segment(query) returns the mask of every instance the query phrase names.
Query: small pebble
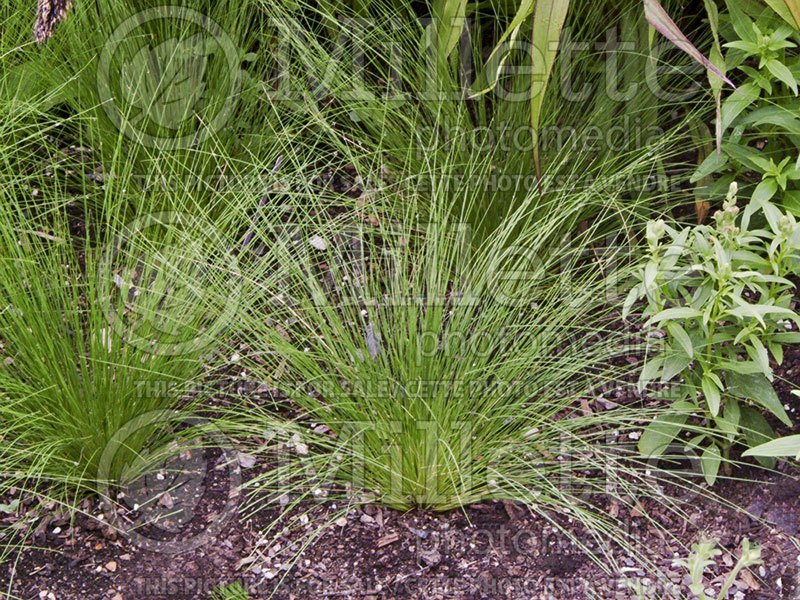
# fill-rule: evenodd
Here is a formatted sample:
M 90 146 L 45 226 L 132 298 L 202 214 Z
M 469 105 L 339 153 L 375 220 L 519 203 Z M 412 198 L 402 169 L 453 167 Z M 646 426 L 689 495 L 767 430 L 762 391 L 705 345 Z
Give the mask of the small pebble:
M 318 250 L 327 250 L 327 243 L 320 236 L 314 235 L 308 240 L 311 246 Z

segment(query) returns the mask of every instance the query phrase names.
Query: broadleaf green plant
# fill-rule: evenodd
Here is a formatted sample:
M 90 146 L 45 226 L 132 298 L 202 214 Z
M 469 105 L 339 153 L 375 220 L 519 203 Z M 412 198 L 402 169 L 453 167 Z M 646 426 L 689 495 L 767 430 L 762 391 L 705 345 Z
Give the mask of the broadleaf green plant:
M 744 452 L 742 456 L 767 457 L 779 457 L 794 456 L 796 461 L 800 461 L 800 435 L 790 435 L 773 440 L 749 449 Z M 792 393 L 796 396 L 800 396 L 800 391 L 794 390 Z
M 691 181 L 697 182 L 716 174 L 719 179 L 703 193 L 713 196 L 734 180 L 754 184 L 753 198 L 776 201 L 796 215 L 800 213 L 800 148 L 798 136 L 800 132 L 798 85 L 800 74 L 800 57 L 796 49 L 800 43 L 800 34 L 790 15 L 776 9 L 781 3 L 772 3 L 756 14 L 749 14 L 735 2 L 727 2 L 728 12 L 720 16 L 726 22 L 719 32 L 728 41 L 722 45 L 727 49 L 723 61 L 728 70 L 734 70 L 744 79 L 737 91 L 723 100 L 717 120 L 717 132 L 723 137 L 720 153 L 708 155 L 693 174 Z
M 653 382 L 672 384 L 665 394 L 672 402 L 668 410 L 647 427 L 638 444 L 642 454 L 653 457 L 663 454 L 682 429 L 692 430 L 690 419 L 697 416 L 709 428 L 682 442 L 689 449 L 700 452 L 704 475 L 711 484 L 716 479 L 721 460 L 728 457 L 731 447 L 743 437 L 750 448 L 774 436 L 761 412 L 768 411 L 786 425 L 792 424 L 771 383 L 774 377 L 770 357 L 779 364 L 783 361 L 783 344 L 800 342 L 800 333 L 786 330 L 789 323 L 800 324 L 800 317 L 791 307 L 794 284 L 785 277 L 796 270 L 800 247 L 800 228 L 791 213 L 783 213 L 771 202 L 752 200 L 740 217 L 736 199 L 736 184 L 732 184 L 722 210 L 714 214 L 715 224 L 675 229 L 661 221 L 652 221 L 647 228 L 648 253 L 625 302 L 622 313 L 626 318 L 638 300 L 646 300 L 641 316 L 648 328 L 661 330 L 664 339 L 648 337 L 650 346 L 658 346 L 657 351 L 648 353 L 639 380 L 640 391 Z M 757 217 L 764 217 L 768 229 L 750 227 Z

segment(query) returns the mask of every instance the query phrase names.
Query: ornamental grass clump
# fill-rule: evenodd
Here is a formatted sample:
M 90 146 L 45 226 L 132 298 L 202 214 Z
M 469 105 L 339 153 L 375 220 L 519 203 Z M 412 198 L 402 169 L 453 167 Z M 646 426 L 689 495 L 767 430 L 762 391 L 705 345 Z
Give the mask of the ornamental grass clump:
M 71 503 L 86 492 L 102 490 L 144 466 L 139 454 L 144 450 L 152 454 L 175 434 L 183 415 L 200 396 L 205 357 L 222 344 L 220 317 L 235 299 L 235 287 L 223 282 L 231 278 L 227 265 L 201 244 L 193 247 L 188 243 L 199 223 L 149 222 L 149 228 L 105 223 L 103 239 L 92 241 L 72 234 L 70 219 L 58 209 L 30 217 L 17 208 L 13 185 L 1 192 L 0 234 L 0 436 L 4 442 L 0 451 L 1 491 L 17 488 Z
M 620 387 L 631 366 L 614 360 L 629 351 L 624 332 L 611 326 L 615 309 L 613 288 L 587 257 L 603 222 L 565 240 L 561 237 L 576 226 L 572 203 L 585 205 L 591 198 L 565 195 L 537 205 L 545 216 L 527 229 L 518 225 L 537 200 L 532 196 L 489 244 L 471 245 L 467 227 L 450 219 L 451 206 L 443 200 L 432 222 L 419 225 L 409 211 L 402 219 L 371 223 L 344 215 L 336 220 L 258 229 L 257 236 L 269 241 L 262 271 L 247 276 L 258 283 L 257 311 L 243 315 L 238 324 L 250 332 L 248 344 L 255 352 L 247 374 L 282 391 L 289 403 L 279 415 L 270 407 L 248 407 L 239 417 L 251 421 L 251 453 L 271 467 L 251 481 L 252 509 L 262 508 L 265 497 L 286 503 L 347 498 L 346 502 L 373 501 L 402 511 L 418 507 L 442 512 L 489 499 L 520 501 L 549 520 L 559 513 L 582 521 L 591 534 L 577 545 L 596 554 L 611 541 L 625 543 L 624 535 L 602 513 L 604 497 L 624 503 L 660 492 L 631 459 L 636 452 L 621 441 L 645 412 L 618 408 L 610 412 L 591 408 L 602 389 Z M 602 264 L 612 265 L 620 249 L 595 247 Z

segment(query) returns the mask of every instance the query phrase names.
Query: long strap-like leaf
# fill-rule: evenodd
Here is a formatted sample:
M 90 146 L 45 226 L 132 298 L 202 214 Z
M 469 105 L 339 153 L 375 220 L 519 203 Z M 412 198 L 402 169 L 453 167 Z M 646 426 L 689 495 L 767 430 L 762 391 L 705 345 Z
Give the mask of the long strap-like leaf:
M 534 10 L 535 0 L 522 0 L 513 19 L 500 38 L 486 62 L 485 70 L 487 79 L 486 87 L 471 93 L 470 97 L 474 98 L 489 92 L 497 85 L 504 65 L 510 54 L 510 49 L 514 47 L 522 25 Z
M 728 78 L 699 51 L 683 33 L 663 8 L 657 0 L 644 0 L 645 15 L 651 26 L 664 36 L 677 47 L 683 51 L 734 88 L 736 87 L 729 78 Z
M 541 166 L 538 140 L 541 112 L 548 83 L 558 49 L 560 36 L 570 5 L 570 0 L 538 0 L 535 7 L 532 42 L 533 48 L 537 55 L 534 59 L 534 66 L 531 78 L 531 111 L 530 116 L 534 139 L 534 161 L 541 193 Z M 536 63 L 541 60 L 541 67 Z
M 437 35 L 438 55 L 440 63 L 443 63 L 451 53 L 457 44 L 465 25 L 467 0 L 438 0 L 434 5 L 434 15 L 437 21 Z
M 765 3 L 771 8 L 791 26 L 800 29 L 800 0 L 764 0 Z
M 784 0 L 786 5 L 790 12 L 793 18 L 798 29 L 800 29 L 800 0 Z

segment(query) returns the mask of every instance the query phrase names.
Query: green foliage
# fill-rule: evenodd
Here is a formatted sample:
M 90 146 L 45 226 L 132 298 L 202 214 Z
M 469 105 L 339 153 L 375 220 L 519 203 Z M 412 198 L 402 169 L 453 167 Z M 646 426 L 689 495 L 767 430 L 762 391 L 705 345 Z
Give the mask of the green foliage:
M 4 26 L 0 54 L 9 55 L 0 62 L 0 100 L 7 105 L 30 108 L 34 115 L 19 115 L 16 128 L 26 131 L 41 129 L 43 121 L 58 123 L 50 133 L 88 148 L 107 171 L 122 158 L 134 176 L 126 178 L 130 198 L 126 198 L 129 218 L 142 208 L 140 198 L 163 193 L 166 185 L 175 196 L 181 190 L 210 213 L 223 211 L 214 198 L 221 171 L 232 177 L 247 162 L 267 160 L 274 145 L 253 134 L 256 122 L 260 130 L 269 130 L 278 119 L 268 110 L 262 110 L 263 88 L 276 64 L 268 47 L 259 45 L 266 22 L 258 17 L 256 2 L 193 2 L 183 7 L 160 5 L 144 1 L 111 2 L 104 0 L 76 7 L 45 45 L 26 44 L 31 30 L 29 2 L 17 0 L 11 3 L 8 27 Z M 227 162 L 220 161 L 219 153 L 226 155 Z M 166 199 L 162 209 L 172 208 Z
M 691 553 L 687 559 L 680 559 L 674 562 L 687 570 L 693 582 L 689 586 L 690 590 L 698 600 L 712 600 L 705 592 L 704 572 L 707 567 L 715 564 L 715 559 L 723 553 L 717 547 L 717 541 L 702 539 L 697 543 L 693 544 Z M 741 544 L 741 550 L 739 558 L 724 583 L 716 600 L 723 600 L 736 577 L 742 569 L 762 564 L 760 546 L 751 546 L 748 538 L 743 538 Z
M 743 456 L 770 457 L 775 457 L 796 456 L 795 460 L 800 460 L 800 435 L 790 435 L 768 442 L 747 450 L 743 454 Z M 794 389 L 793 394 L 800 397 L 800 391 Z
M 720 35 L 728 42 L 722 45 L 727 49 L 721 64 L 729 71 L 736 69 L 744 79 L 743 83 L 723 101 L 718 117 L 718 133 L 725 136 L 719 153 L 709 154 L 693 175 L 691 181 L 696 182 L 716 173 L 719 178 L 705 193 L 713 197 L 733 181 L 747 182 L 755 173 L 757 185 L 752 193 L 754 199 L 775 201 L 796 215 L 800 214 L 800 133 L 798 86 L 800 75 L 800 55 L 796 50 L 800 41 L 800 33 L 791 20 L 782 19 L 773 9 L 766 7 L 757 14 L 749 15 L 734 1 L 729 1 L 727 14 L 721 15 Z
M 618 352 L 614 333 L 603 329 L 603 317 L 610 309 L 604 300 L 602 276 L 588 273 L 577 261 L 592 232 L 577 239 L 568 257 L 551 246 L 559 241 L 559 211 L 552 210 L 541 225 L 519 232 L 519 223 L 506 223 L 491 244 L 470 248 L 467 227 L 448 218 L 446 201 L 430 223 L 421 227 L 410 213 L 399 223 L 385 223 L 375 228 L 357 224 L 292 224 L 301 239 L 279 236 L 272 244 L 271 273 L 248 276 L 259 281 L 273 318 L 267 321 L 255 315 L 244 320 L 259 351 L 259 361 L 249 369 L 265 378 L 282 373 L 276 384 L 315 422 L 324 424 L 336 437 L 313 435 L 303 443 L 310 447 L 340 443 L 331 453 L 346 457 L 343 463 L 333 463 L 332 478 L 378 495 L 379 502 L 402 509 L 420 506 L 444 511 L 491 496 L 509 498 L 542 494 L 539 504 L 561 503 L 544 476 L 560 468 L 554 454 L 581 460 L 579 450 L 595 437 L 600 419 L 562 418 L 562 411 L 572 412 L 575 399 L 603 379 L 619 377 L 618 370 L 600 358 Z M 326 264 L 326 278 L 309 277 Z M 603 445 L 594 438 L 593 454 L 602 452 Z M 361 250 L 356 257 L 348 256 L 353 245 Z
M 44 215 L 27 216 L 18 206 L 16 185 L 10 185 L 0 192 L 0 365 L 0 422 L 5 443 L 0 451 L 0 470 L 7 474 L 0 486 L 27 489 L 35 482 L 49 482 L 59 501 L 69 501 L 76 494 L 134 475 L 131 464 L 144 465 L 139 455 L 147 447 L 154 453 L 170 437 L 176 422 L 169 410 L 188 410 L 199 395 L 186 396 L 204 371 L 203 357 L 225 341 L 217 339 L 224 307 L 231 305 L 231 288 L 218 280 L 231 278 L 225 263 L 206 246 L 192 246 L 189 239 L 202 225 L 185 223 L 191 233 L 176 223 L 148 228 L 128 229 L 112 221 L 105 223 L 105 235 L 93 241 L 72 235 L 70 218 L 59 207 Z M 133 429 L 128 425 L 136 419 L 155 414 L 160 415 Z M 121 431 L 128 433 L 116 443 Z
M 219 586 L 214 589 L 211 594 L 211 600 L 249 600 L 250 596 L 241 584 L 237 582 L 223 586 Z
M 789 426 L 791 422 L 772 387 L 773 373 L 769 357 L 781 364 L 784 344 L 800 342 L 800 333 L 786 330 L 789 322 L 800 324 L 800 317 L 791 308 L 793 284 L 784 277 L 797 269 L 800 246 L 800 227 L 790 213 L 785 214 L 769 201 L 753 199 L 740 217 L 733 183 L 722 209 L 714 215 L 715 224 L 675 229 L 661 221 L 651 222 L 647 229 L 648 255 L 625 302 L 623 311 L 626 316 L 639 298 L 647 301 L 641 316 L 647 318 L 646 326 L 657 326 L 666 336 L 654 356 L 649 354 L 639 380 L 640 389 L 653 382 L 672 383 L 666 395 L 673 401 L 668 411 L 647 427 L 639 443 L 641 453 L 655 457 L 664 452 L 693 416 L 703 418 L 710 430 L 699 433 L 686 442 L 687 447 L 701 452 L 703 470 L 709 483 L 715 481 L 721 459 L 742 436 L 751 447 L 774 436 L 760 412 L 767 410 Z M 756 228 L 755 220 L 764 217 L 768 228 Z
M 247 375 L 287 393 L 296 424 L 272 405 L 232 408 L 239 444 L 257 443 L 254 454 L 290 449 L 291 459 L 251 480 L 259 502 L 264 491 L 314 499 L 320 487 L 354 500 L 354 490 L 393 507 L 444 510 L 489 497 L 523 501 L 548 520 L 555 512 L 585 522 L 594 538 L 588 552 L 601 553 L 609 540 L 631 544 L 591 499 L 613 484 L 619 504 L 656 492 L 606 435 L 638 426 L 642 411 L 581 409 L 603 383 L 615 385 L 631 373 L 609 360 L 625 350 L 625 339 L 612 323 L 619 240 L 666 195 L 637 184 L 677 165 L 686 148 L 673 145 L 698 104 L 658 100 L 643 85 L 656 59 L 639 1 L 574 3 L 567 15 L 566 2 L 480 3 L 444 0 L 421 6 L 376 0 L 345 2 L 190 2 L 232 37 L 236 70 L 181 20 L 158 18 L 120 44 L 110 62 L 109 86 L 127 101 L 120 111 L 139 135 L 113 121 L 98 77 L 105 47 L 118 26 L 153 2 L 81 2 L 45 47 L 29 47 L 30 25 L 19 6 L 3 6 L 0 76 L 0 201 L 0 334 L 4 361 L 0 369 L 0 435 L 11 442 L 0 451 L 0 472 L 20 474 L 2 482 L 27 492 L 55 482 L 70 494 L 97 484 L 98 456 L 125 422 L 151 410 L 195 407 L 176 391 L 201 378 L 211 349 L 221 356 L 232 338 L 247 348 Z M 548 41 L 544 73 L 589 85 L 593 94 L 569 103 L 532 85 L 529 51 L 499 49 L 486 65 L 484 51 L 499 46 L 505 39 Z M 91 148 L 103 173 L 101 187 L 82 177 L 43 177 L 38 166 L 61 156 L 64 141 Z M 133 217 L 166 209 L 191 217 L 138 237 L 109 272 L 105 252 Z M 129 453 L 113 465 L 108 477 L 124 475 L 124 465 L 176 435 L 170 424 L 126 441 Z M 592 135 L 623 129 L 630 114 L 629 133 L 647 130 L 647 140 L 601 141 L 597 150 L 582 145 Z M 229 82 L 242 76 L 234 109 L 223 127 L 209 127 L 209 115 L 230 98 Z M 529 179 L 538 167 L 532 148 L 508 146 L 532 129 L 542 134 L 541 178 Z M 332 174 L 364 193 L 351 199 L 318 182 Z M 235 296 L 230 281 L 245 285 L 246 306 L 218 325 Z M 634 51 L 601 52 L 607 30 L 634 44 Z M 687 87 L 679 62 L 659 80 L 665 89 Z M 149 145 L 144 136 L 190 134 L 190 143 Z M 198 337 L 209 344 L 175 356 L 165 350 Z M 638 89 L 632 100 L 608 97 L 609 84 Z M 469 37 L 445 19 L 466 16 L 474 22 Z M 471 83 L 498 84 L 493 93 L 471 98 Z M 557 55 L 552 51 L 565 17 L 571 32 Z M 87 235 L 72 233 L 74 209 L 87 221 Z M 604 80 L 612 59 L 620 79 Z M 245 251 L 240 240 L 250 230 L 256 234 Z M 580 42 L 576 54 L 566 54 L 567 40 Z M 292 434 L 265 440 L 273 427 Z M 555 127 L 558 139 L 545 143 L 546 128 Z M 278 179 L 273 172 L 276 156 L 284 156 Z M 441 21 L 422 26 L 419 12 Z M 373 17 L 366 28 L 349 17 Z M 136 271 L 143 286 L 124 276 Z M 231 265 L 231 248 L 243 260 Z

